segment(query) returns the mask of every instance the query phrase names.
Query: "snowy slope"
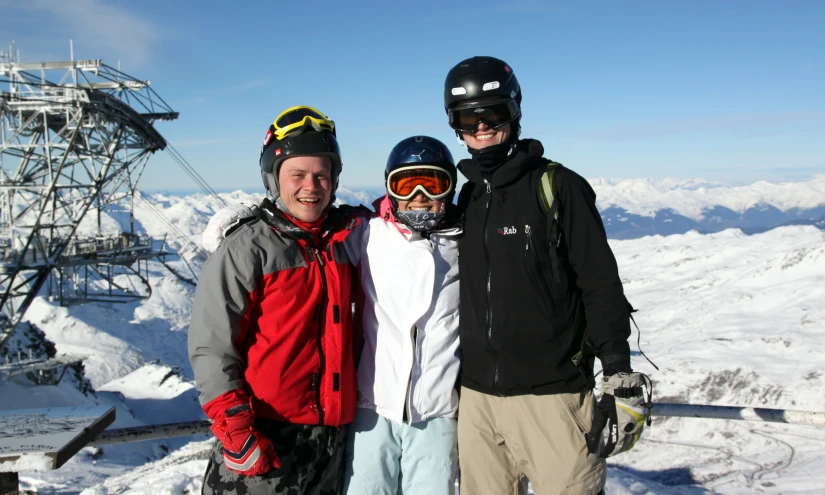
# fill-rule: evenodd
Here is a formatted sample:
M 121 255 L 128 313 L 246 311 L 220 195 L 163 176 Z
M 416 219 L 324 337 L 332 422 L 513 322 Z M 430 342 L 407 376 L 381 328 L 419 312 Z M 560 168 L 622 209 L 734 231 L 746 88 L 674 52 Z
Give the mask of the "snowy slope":
M 662 369 L 657 372 L 639 356 L 634 356 L 634 367 L 650 374 L 656 383 L 656 401 L 743 405 L 825 411 L 825 377 L 821 371 L 825 363 L 825 233 L 813 227 L 786 227 L 750 236 L 733 229 L 710 235 L 690 234 L 612 241 L 630 301 L 641 311 L 635 316 L 642 330 L 642 348 Z M 27 320 L 43 330 L 61 354 L 84 355 L 86 375 L 97 391 L 96 396 L 82 394 L 69 382 L 56 387 L 30 387 L 23 378 L 0 384 L 5 408 L 77 404 L 110 404 L 118 407 L 117 427 L 201 419 L 184 344 L 194 290 L 157 263 L 150 263 L 153 295 L 146 301 L 111 306 L 96 304 L 64 308 L 39 297 L 27 314 Z M 657 419 L 635 450 L 610 460 L 609 493 L 825 493 L 825 429 L 693 419 Z M 199 491 L 209 442 L 178 439 L 84 450 L 59 471 L 21 474 L 23 487 L 43 493 L 175 493 Z M 217 205 L 206 195 L 181 197 L 156 195 L 152 198 L 163 219 L 138 202 L 137 225 L 154 236 L 167 233 L 173 247 L 184 245 L 170 230 L 169 224 L 195 243 Z M 239 192 L 222 195 L 228 203 L 261 197 Z M 342 191 L 338 198 L 351 203 L 367 203 L 353 191 Z M 114 211 L 104 224 L 123 224 L 124 218 Z M 180 259 L 170 258 L 170 265 L 184 272 L 188 269 Z M 193 256 L 187 259 L 196 273 L 201 263 Z M 674 189 L 685 190 L 693 185 L 681 184 Z
M 649 373 L 655 382 L 658 401 L 780 408 L 825 412 L 825 378 L 821 372 L 825 357 L 825 233 L 812 227 L 788 227 L 749 237 L 733 230 L 711 235 L 692 234 L 612 242 L 630 301 L 640 310 L 636 319 L 642 329 L 642 349 L 662 369 L 658 373 L 639 356 L 634 357 L 634 367 Z M 688 419 L 659 419 L 634 452 L 616 458 L 616 466 L 665 484 L 696 483 L 720 493 L 825 493 L 825 472 L 813 467 L 825 463 L 825 430 L 812 427 Z

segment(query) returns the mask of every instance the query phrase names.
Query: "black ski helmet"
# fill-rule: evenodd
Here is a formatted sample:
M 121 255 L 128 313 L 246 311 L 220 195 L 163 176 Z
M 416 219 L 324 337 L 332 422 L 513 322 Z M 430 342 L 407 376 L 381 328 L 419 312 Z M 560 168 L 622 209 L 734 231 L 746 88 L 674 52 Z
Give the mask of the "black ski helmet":
M 457 108 L 471 108 L 477 106 L 482 106 L 490 100 L 513 100 L 520 106 L 522 98 L 520 86 L 512 68 L 505 62 L 497 58 L 486 56 L 476 56 L 460 62 L 450 70 L 446 78 L 444 88 L 444 105 L 445 111 Z
M 444 198 L 445 204 L 452 203 L 455 191 L 457 176 L 457 171 L 453 157 L 446 145 L 437 139 L 427 136 L 413 136 L 400 141 L 390 152 L 385 169 L 385 187 L 387 187 L 386 181 L 390 173 L 396 169 L 418 165 L 429 165 L 437 167 L 447 172 L 451 178 L 453 190 L 451 194 Z
M 515 103 L 517 115 L 511 123 L 511 144 L 517 140 L 521 130 L 520 126 L 522 93 L 518 81 L 512 68 L 505 62 L 497 58 L 486 56 L 476 56 L 460 62 L 450 70 L 445 80 L 444 89 L 444 104 L 445 112 L 449 115 L 452 110 L 480 107 L 504 101 L 511 101 Z M 456 130 L 456 136 L 463 142 L 461 131 Z
M 267 133 L 260 153 L 259 162 L 263 182 L 269 197 L 274 202 L 282 209 L 286 208 L 280 197 L 280 189 L 278 178 L 280 166 L 287 158 L 299 156 L 327 156 L 331 159 L 332 165 L 331 173 L 332 185 L 330 204 L 334 201 L 342 166 L 341 156 L 334 129 L 331 131 L 311 125 L 287 134 L 283 139 L 277 140 L 275 133 L 275 126 L 271 125 Z

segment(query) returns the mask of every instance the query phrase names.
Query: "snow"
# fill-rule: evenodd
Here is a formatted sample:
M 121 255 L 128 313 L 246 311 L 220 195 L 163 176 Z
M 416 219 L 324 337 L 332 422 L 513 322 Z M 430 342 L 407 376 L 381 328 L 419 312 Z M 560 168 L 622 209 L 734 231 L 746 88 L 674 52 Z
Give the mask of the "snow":
M 749 238 L 734 230 L 704 236 L 697 233 L 612 242 L 630 301 L 641 311 L 635 316 L 642 330 L 642 349 L 662 369 L 658 373 L 640 357 L 634 357 L 634 367 L 649 373 L 655 384 L 657 401 L 680 402 L 824 411 L 825 382 L 822 378 L 825 310 L 825 233 L 812 227 L 785 227 Z M 655 481 L 677 482 L 680 478 L 721 493 L 813 493 L 825 485 L 825 474 L 810 467 L 825 460 L 825 432 L 822 428 L 728 421 L 672 418 L 656 420 L 635 450 L 616 459 L 613 465 L 633 472 L 652 473 Z
M 825 412 L 825 304 L 825 231 L 796 225 L 750 236 L 733 229 L 705 236 L 695 233 L 611 241 L 630 302 L 640 310 L 634 316 L 642 331 L 641 348 L 659 367 L 657 372 L 635 351 L 632 364 L 655 380 L 655 401 L 779 408 Z M 22 375 L 0 383 L 1 409 L 79 405 L 112 405 L 118 409 L 114 428 L 202 419 L 186 351 L 186 334 L 194 289 L 155 262 L 149 263 L 152 295 L 143 301 L 112 305 L 97 303 L 65 308 L 38 296 L 25 316 L 54 342 L 58 353 L 84 356 L 85 374 L 97 392 L 86 395 L 66 379 L 58 386 L 32 386 Z M 608 494 L 786 493 L 821 493 L 825 484 L 825 430 L 818 427 L 685 418 L 656 418 L 633 451 L 609 459 Z M 211 441 L 202 436 L 84 449 L 57 471 L 20 473 L 21 488 L 42 493 L 106 494 L 111 493 L 198 493 Z M 662 206 L 696 214 L 705 200 L 737 209 L 768 200 L 777 207 L 802 208 L 825 202 L 825 176 L 804 183 L 755 185 L 732 189 L 700 181 L 592 181 L 602 201 L 621 203 L 629 211 L 645 211 Z M 195 274 L 203 264 L 185 244 L 198 242 L 209 217 L 221 206 L 206 194 L 181 197 L 156 194 L 150 198 L 163 219 L 137 200 L 136 225 L 155 237 L 166 234 L 172 249 L 181 249 Z M 259 199 L 263 196 L 239 191 L 220 195 L 228 203 Z M 346 202 L 370 203 L 372 195 L 362 191 L 363 201 L 351 190 L 337 196 Z M 170 256 L 168 264 L 186 275 L 189 269 L 180 257 Z M 128 222 L 121 213 L 112 210 L 110 218 L 102 218 L 102 225 Z M 635 329 L 631 348 L 637 352 Z
M 22 454 L 17 459 L 8 461 L 0 462 L 0 472 L 11 472 L 32 471 L 37 472 L 50 470 L 54 462 L 52 458 L 45 454 L 36 453 L 30 454 Z
M 651 217 L 658 211 L 669 208 L 682 215 L 697 221 L 704 218 L 704 211 L 715 206 L 723 206 L 741 214 L 750 208 L 765 205 L 771 205 L 784 212 L 794 209 L 806 210 L 825 204 L 825 175 L 820 175 L 808 181 L 773 184 L 766 182 L 759 182 L 744 186 L 726 186 L 697 179 L 687 180 L 670 178 L 661 180 L 639 179 L 612 180 L 608 179 L 593 179 L 589 181 L 597 194 L 597 207 L 601 212 L 612 206 L 623 208 L 630 213 Z

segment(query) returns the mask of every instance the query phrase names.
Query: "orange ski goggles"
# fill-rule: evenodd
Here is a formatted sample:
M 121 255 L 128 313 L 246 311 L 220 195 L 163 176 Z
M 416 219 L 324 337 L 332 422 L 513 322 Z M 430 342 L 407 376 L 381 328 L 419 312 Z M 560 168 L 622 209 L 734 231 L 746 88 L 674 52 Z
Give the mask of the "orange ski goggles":
M 439 167 L 430 165 L 415 165 L 415 166 L 399 168 L 389 173 L 386 183 L 388 193 L 395 199 L 404 201 L 411 200 L 420 192 L 424 193 L 427 197 L 433 200 L 441 200 L 453 192 L 454 186 L 453 181 L 449 173 Z

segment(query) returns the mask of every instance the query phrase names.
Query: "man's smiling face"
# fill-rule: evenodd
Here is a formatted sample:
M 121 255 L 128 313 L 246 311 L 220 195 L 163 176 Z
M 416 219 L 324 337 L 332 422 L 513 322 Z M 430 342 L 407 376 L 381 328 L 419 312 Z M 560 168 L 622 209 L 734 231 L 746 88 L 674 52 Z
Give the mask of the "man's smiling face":
M 280 167 L 278 178 L 281 199 L 291 213 L 296 219 L 306 222 L 313 222 L 319 219 L 324 214 L 330 201 L 333 186 L 331 175 L 332 164 L 330 158 L 325 156 L 299 156 L 285 159 Z
M 462 132 L 462 137 L 469 148 L 476 149 L 482 149 L 491 146 L 503 143 L 509 138 L 511 130 L 511 124 L 507 124 L 497 129 L 492 129 L 483 121 L 479 123 L 476 131 L 472 133 L 468 132 Z

